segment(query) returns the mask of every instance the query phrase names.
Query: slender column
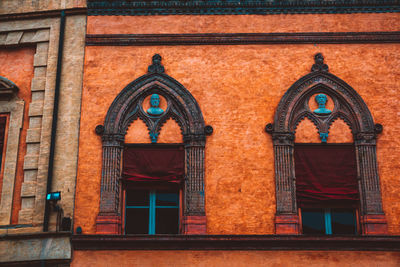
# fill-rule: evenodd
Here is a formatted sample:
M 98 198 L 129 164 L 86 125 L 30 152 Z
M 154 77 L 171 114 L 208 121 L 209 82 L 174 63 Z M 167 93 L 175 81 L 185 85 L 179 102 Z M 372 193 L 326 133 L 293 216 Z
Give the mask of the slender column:
M 101 183 L 101 189 L 100 210 L 96 222 L 96 234 L 120 234 L 121 228 L 121 224 L 120 203 L 119 199 L 120 193 L 120 187 L 119 183 L 121 170 L 120 171 L 122 149 L 121 142 L 117 136 L 113 135 L 114 136 L 103 136 L 103 163 Z
M 356 153 L 358 169 L 361 207 L 361 219 L 363 234 L 370 235 L 376 235 L 387 234 L 387 223 L 383 211 L 382 206 L 381 193 L 380 189 L 378 171 L 376 151 L 376 137 L 374 133 L 359 133 L 356 138 Z
M 276 234 L 299 234 L 299 218 L 297 212 L 295 179 L 294 170 L 294 158 L 293 154 L 294 144 L 294 137 L 292 133 L 273 133 L 272 135 L 274 144 L 275 164 L 276 190 L 276 200 L 277 202 L 275 222 L 275 228 Z
M 206 234 L 205 200 L 204 185 L 204 159 L 205 135 L 199 136 L 190 136 L 188 142 L 185 142 L 186 164 L 185 192 L 184 196 L 185 202 L 183 224 L 183 230 L 184 234 Z

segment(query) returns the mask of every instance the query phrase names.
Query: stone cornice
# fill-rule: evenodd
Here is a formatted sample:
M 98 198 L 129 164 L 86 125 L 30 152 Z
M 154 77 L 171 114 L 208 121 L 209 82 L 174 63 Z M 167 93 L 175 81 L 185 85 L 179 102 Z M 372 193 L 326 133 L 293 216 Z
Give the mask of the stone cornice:
M 335 44 L 358 43 L 400 43 L 400 31 L 394 31 L 392 32 L 336 32 L 338 33 L 326 32 L 282 33 L 210 33 L 188 34 L 88 34 L 86 37 L 86 45 L 95 46 L 138 46 L 181 45 L 235 45 L 258 44 Z
M 161 250 L 336 250 L 347 251 L 351 250 L 362 251 L 400 251 L 400 236 L 338 236 L 334 237 L 322 236 L 292 236 L 270 235 L 157 235 L 151 236 L 145 235 L 135 236 L 113 235 L 74 235 L 71 240 L 74 250 L 150 250 L 154 249 Z
M 88 0 L 88 14 L 91 15 L 225 15 L 230 14 L 234 15 L 238 14 L 299 14 L 322 13 L 371 13 L 400 12 L 400 0 L 352 0 L 348 1 L 342 0 L 331 1 L 315 0 L 308 1 L 304 0 L 293 1 L 285 0 L 258 1 L 254 0 L 230 1 L 201 1 L 197 0 L 185 1 L 151 1 L 119 0 L 115 1 L 99 0 Z

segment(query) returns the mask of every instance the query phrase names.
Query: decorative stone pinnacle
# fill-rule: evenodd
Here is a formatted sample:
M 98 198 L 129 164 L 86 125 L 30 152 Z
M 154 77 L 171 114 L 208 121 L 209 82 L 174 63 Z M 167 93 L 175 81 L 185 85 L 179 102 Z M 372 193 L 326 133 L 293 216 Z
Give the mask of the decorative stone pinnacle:
M 162 58 L 159 54 L 155 54 L 152 58 L 152 66 L 151 64 L 148 68 L 148 72 L 151 73 L 164 73 L 165 70 L 161 63 Z
M 314 56 L 315 64 L 314 63 L 311 70 L 312 72 L 319 71 L 323 71 L 328 72 L 329 70 L 328 65 L 326 64 L 324 64 L 324 58 L 322 54 L 320 53 L 318 53 Z

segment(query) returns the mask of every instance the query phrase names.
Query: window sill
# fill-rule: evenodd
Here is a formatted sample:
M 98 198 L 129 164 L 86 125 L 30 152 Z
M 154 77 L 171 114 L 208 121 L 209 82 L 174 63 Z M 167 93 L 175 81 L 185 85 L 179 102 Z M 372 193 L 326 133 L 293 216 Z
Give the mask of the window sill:
M 294 236 L 272 235 L 155 235 L 151 236 L 145 235 L 73 235 L 71 240 L 74 250 L 316 250 L 367 251 L 400 251 L 400 236 Z

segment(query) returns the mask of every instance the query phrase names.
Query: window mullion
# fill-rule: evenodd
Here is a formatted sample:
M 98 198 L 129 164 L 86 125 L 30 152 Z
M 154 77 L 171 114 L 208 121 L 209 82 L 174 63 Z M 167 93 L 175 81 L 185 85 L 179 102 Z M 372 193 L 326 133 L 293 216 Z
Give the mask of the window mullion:
M 332 235 L 332 231 L 331 218 L 331 210 L 332 209 L 328 208 L 324 210 L 325 212 L 325 231 L 327 235 Z
M 150 191 L 149 204 L 149 235 L 154 235 L 155 233 L 155 223 L 156 199 L 156 191 Z

